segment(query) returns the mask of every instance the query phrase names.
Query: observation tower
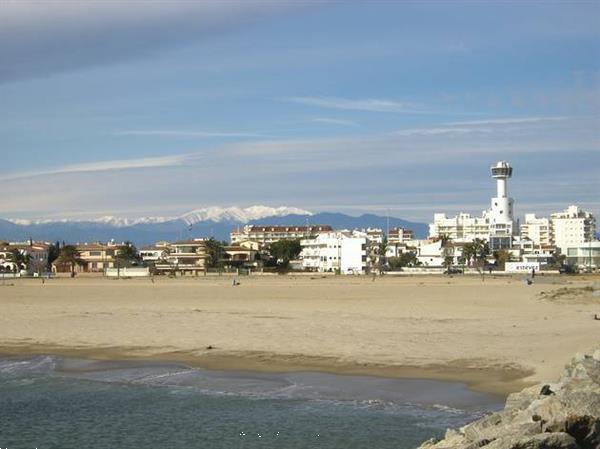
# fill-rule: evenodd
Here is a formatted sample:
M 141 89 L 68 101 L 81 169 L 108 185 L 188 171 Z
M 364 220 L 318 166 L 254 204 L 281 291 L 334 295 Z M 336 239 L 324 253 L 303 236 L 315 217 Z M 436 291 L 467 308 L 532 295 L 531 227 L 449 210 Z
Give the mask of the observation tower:
M 514 200 L 508 196 L 507 180 L 512 177 L 513 169 L 507 161 L 500 161 L 491 167 L 491 176 L 497 181 L 497 196 L 491 199 L 491 207 L 489 212 L 490 224 L 490 249 L 493 251 L 501 249 L 510 249 L 512 246 L 512 239 L 514 227 L 513 208 Z

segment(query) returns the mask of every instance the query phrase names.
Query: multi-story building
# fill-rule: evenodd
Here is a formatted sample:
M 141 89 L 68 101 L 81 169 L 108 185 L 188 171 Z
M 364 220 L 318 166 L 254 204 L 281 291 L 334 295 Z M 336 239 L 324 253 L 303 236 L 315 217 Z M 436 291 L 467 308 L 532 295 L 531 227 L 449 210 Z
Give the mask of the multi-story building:
M 92 243 L 79 243 L 75 245 L 81 263 L 75 264 L 72 268 L 70 263 L 64 263 L 60 258 L 52 263 L 52 270 L 58 273 L 69 272 L 73 271 L 77 273 L 86 273 L 103 272 L 108 268 L 116 268 L 118 264 L 117 260 L 117 256 L 128 243 L 119 243 L 109 242 L 107 243 L 96 242 Z
M 301 241 L 302 249 L 301 255 L 303 269 L 321 272 L 338 272 L 342 274 L 363 274 L 367 271 L 368 263 L 368 240 L 365 232 L 357 231 L 333 231 L 329 232 L 324 232 L 311 239 L 305 239 Z
M 7 272 L 12 272 L 25 270 L 31 273 L 41 273 L 47 270 L 48 262 L 48 256 L 50 245 L 43 242 L 21 242 L 3 243 L 0 247 L 0 270 Z M 17 251 L 28 263 L 22 262 L 17 267 L 11 254 Z
M 450 219 L 444 214 L 434 214 L 434 221 L 430 226 L 429 238 L 437 238 L 446 236 L 455 241 L 464 242 L 472 241 L 478 238 L 489 242 L 491 251 L 511 248 L 514 234 L 515 223 L 514 218 L 514 200 L 507 195 L 507 181 L 512 175 L 513 169 L 508 162 L 498 161 L 491 169 L 491 176 L 497 181 L 497 192 L 496 197 L 492 198 L 490 209 L 483 212 L 481 217 L 474 217 L 469 214 L 461 213 Z
M 204 239 L 194 239 L 190 240 L 184 240 L 169 244 L 168 248 L 169 250 L 166 258 L 156 263 L 155 267 L 158 272 L 177 272 L 181 274 L 197 274 L 201 272 L 205 272 L 208 266 L 208 262 L 210 257 L 208 250 L 207 241 Z
M 584 211 L 575 205 L 571 205 L 564 211 L 552 214 L 550 219 L 551 223 L 551 231 L 554 245 L 561 250 L 563 254 L 567 254 L 567 249 L 571 247 L 574 248 L 579 246 L 586 242 L 594 241 L 596 229 L 596 224 L 595 217 L 589 212 Z
M 521 239 L 527 239 L 534 243 L 535 245 L 547 247 L 553 245 L 553 240 L 551 230 L 551 224 L 549 218 L 539 218 L 534 214 L 526 214 L 524 223 L 520 227 Z
M 388 244 L 405 244 L 410 241 L 414 240 L 414 231 L 401 227 L 397 227 L 390 230 L 388 236 Z
M 438 213 L 434 214 L 434 222 L 429 225 L 429 234 L 430 238 L 438 238 L 442 236 L 446 236 L 455 241 L 462 241 L 467 242 L 475 240 L 477 238 L 488 241 L 490 233 L 490 221 L 485 212 L 482 217 L 474 217 L 467 213 L 461 213 L 451 218 L 447 217 L 445 213 Z
M 329 232 L 333 230 L 331 226 L 325 225 L 291 226 L 282 226 L 276 225 L 269 226 L 247 225 L 240 229 L 232 232 L 230 235 L 232 246 L 247 241 L 252 241 L 257 242 L 264 247 L 281 240 L 307 239 L 321 232 Z

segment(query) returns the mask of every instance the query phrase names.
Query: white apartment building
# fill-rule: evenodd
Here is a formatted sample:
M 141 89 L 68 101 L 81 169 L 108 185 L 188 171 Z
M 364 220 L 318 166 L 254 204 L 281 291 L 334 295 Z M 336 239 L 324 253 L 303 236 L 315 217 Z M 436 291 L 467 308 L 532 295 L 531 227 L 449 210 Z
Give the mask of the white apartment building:
M 567 254 L 567 249 L 571 247 L 577 247 L 586 242 L 594 241 L 596 229 L 596 224 L 595 217 L 589 212 L 583 211 L 578 206 L 572 205 L 565 210 L 557 213 L 551 214 L 551 231 L 555 246 L 560 249 L 563 254 Z
M 514 232 L 514 200 L 507 195 L 507 181 L 512 175 L 513 170 L 509 163 L 504 161 L 498 161 L 491 169 L 491 176 L 497 181 L 497 192 L 496 197 L 492 198 L 490 209 L 483 212 L 481 217 L 474 217 L 466 213 L 461 213 L 451 219 L 442 213 L 434 213 L 434 222 L 430 224 L 429 234 L 430 238 L 447 236 L 454 241 L 463 242 L 469 242 L 477 238 L 488 241 L 492 250 L 505 248 L 509 249 L 512 245 L 512 240 Z
M 539 218 L 534 214 L 526 214 L 524 223 L 520 227 L 521 238 L 530 240 L 532 242 L 536 245 L 544 247 L 551 246 L 553 245 L 553 240 L 551 230 L 551 224 L 549 219 L 544 217 Z
M 338 271 L 342 274 L 363 274 L 367 271 L 368 241 L 367 236 L 365 232 L 357 231 L 332 231 L 318 234 L 315 238 L 302 240 L 301 244 L 303 248 L 300 256 L 302 260 L 302 265 L 304 269 L 320 272 L 333 272 Z
M 414 232 L 413 230 L 400 227 L 397 227 L 390 230 L 388 234 L 388 244 L 405 244 L 414 239 Z
M 488 241 L 490 233 L 490 221 L 485 212 L 482 217 L 474 217 L 467 213 L 461 213 L 452 218 L 447 217 L 445 213 L 438 213 L 434 214 L 434 219 L 433 223 L 429 225 L 429 238 L 435 238 L 440 237 L 445 235 L 454 241 L 470 242 L 477 238 Z
M 282 240 L 307 239 L 321 232 L 326 232 L 333 231 L 332 226 L 324 225 L 292 226 L 287 226 L 273 225 L 269 226 L 247 225 L 242 228 L 234 231 L 230 233 L 231 245 L 237 245 L 243 242 L 248 241 L 258 242 L 262 246 L 267 246 L 275 242 Z

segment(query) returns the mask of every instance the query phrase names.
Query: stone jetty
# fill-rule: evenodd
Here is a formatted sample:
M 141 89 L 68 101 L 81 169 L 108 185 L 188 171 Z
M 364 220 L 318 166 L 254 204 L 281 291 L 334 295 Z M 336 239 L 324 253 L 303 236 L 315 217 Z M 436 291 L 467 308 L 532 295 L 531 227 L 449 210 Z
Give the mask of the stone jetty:
M 600 449 L 600 348 L 591 354 L 577 354 L 567 366 L 558 383 L 538 384 L 508 396 L 504 410 L 475 421 L 457 430 L 448 430 L 443 440 L 430 440 L 423 443 L 419 449 Z

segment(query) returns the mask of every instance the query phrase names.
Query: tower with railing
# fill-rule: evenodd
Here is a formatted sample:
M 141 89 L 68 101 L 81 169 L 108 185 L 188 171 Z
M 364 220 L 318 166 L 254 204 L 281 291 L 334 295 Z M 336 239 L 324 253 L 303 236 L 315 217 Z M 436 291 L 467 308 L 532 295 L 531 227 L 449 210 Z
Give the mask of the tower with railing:
M 507 161 L 500 161 L 491 167 L 491 174 L 492 178 L 496 179 L 497 187 L 496 197 L 491 199 L 491 206 L 489 211 L 490 229 L 490 236 L 489 241 L 491 250 L 508 249 L 512 248 L 512 238 L 515 227 L 514 218 L 514 200 L 508 196 L 508 189 L 507 187 L 508 179 L 512 177 L 513 169 Z

